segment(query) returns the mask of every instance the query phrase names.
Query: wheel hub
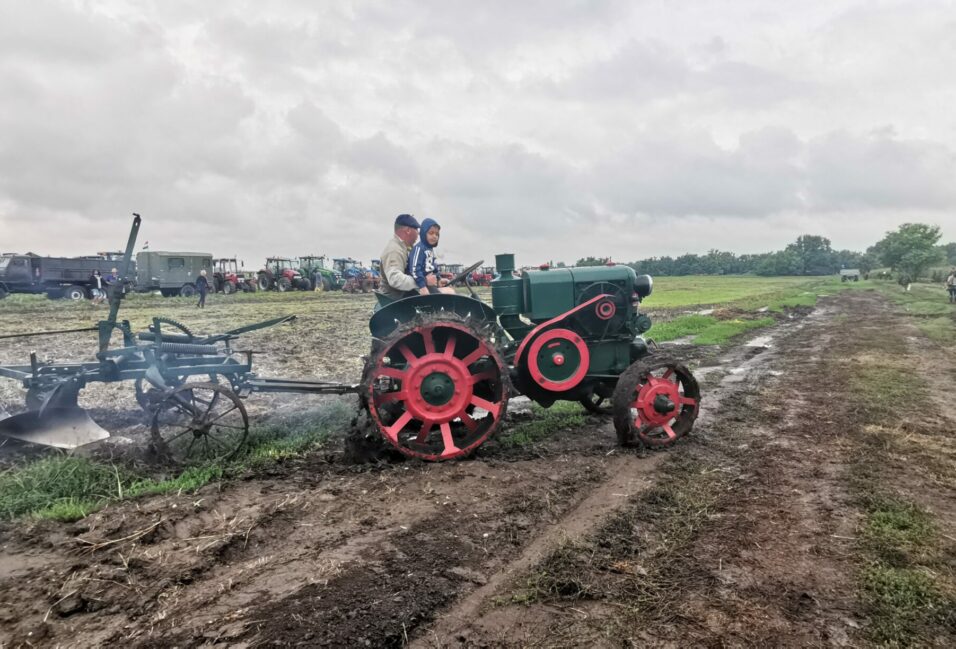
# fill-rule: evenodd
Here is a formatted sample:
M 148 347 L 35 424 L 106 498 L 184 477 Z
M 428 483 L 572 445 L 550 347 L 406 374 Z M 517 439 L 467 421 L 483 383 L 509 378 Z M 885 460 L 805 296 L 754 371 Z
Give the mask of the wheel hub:
M 416 419 L 441 423 L 450 421 L 462 413 L 471 401 L 470 374 L 467 367 L 458 359 L 435 353 L 426 355 L 417 360 L 410 368 L 406 380 L 409 388 L 406 406 Z
M 433 406 L 440 406 L 445 404 L 454 396 L 455 390 L 454 383 L 448 375 L 442 372 L 434 372 L 423 379 L 422 385 L 420 391 L 422 398 L 429 404 Z
M 647 381 L 638 393 L 634 406 L 639 412 L 643 421 L 648 424 L 655 425 L 664 425 L 674 418 L 676 409 L 676 404 L 680 402 L 679 385 L 674 382 L 649 375 Z

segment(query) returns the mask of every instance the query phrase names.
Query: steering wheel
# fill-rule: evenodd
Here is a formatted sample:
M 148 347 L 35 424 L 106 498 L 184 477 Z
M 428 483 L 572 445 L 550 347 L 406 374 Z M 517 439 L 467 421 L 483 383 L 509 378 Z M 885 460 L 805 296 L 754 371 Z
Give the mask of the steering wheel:
M 453 286 L 463 281 L 485 262 L 484 260 L 480 260 L 465 269 L 449 281 L 448 285 Z
M 474 291 L 471 285 L 467 280 L 475 270 L 483 264 L 485 260 L 479 260 L 479 261 L 469 266 L 449 281 L 448 286 L 454 286 L 459 283 L 463 282 L 469 292 L 471 297 L 477 300 L 480 298 L 478 296 Z

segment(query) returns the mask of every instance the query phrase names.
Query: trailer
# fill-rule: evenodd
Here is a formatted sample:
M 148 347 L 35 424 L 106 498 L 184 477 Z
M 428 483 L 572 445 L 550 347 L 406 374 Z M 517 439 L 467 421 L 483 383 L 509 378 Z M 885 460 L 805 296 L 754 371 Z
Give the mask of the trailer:
M 11 254 L 0 257 L 0 299 L 11 293 L 46 294 L 50 299 L 64 298 L 79 300 L 91 297 L 91 290 L 95 287 L 91 277 L 96 270 L 105 278 L 118 263 L 104 254 L 79 257 L 45 257 L 30 253 L 22 255 Z

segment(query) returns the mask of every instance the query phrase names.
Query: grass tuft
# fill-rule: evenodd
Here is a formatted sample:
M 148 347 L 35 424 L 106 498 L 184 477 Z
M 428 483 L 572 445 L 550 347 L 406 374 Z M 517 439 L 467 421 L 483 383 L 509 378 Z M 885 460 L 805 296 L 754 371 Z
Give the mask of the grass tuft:
M 115 466 L 97 463 L 83 458 L 63 456 L 54 456 L 41 459 L 19 468 L 9 469 L 0 474 L 0 518 L 12 518 L 35 512 L 43 517 L 63 520 L 80 518 L 99 505 L 121 494 L 122 484 L 130 482 L 130 473 Z
M 520 447 L 530 445 L 542 440 L 559 431 L 584 425 L 588 415 L 580 404 L 571 402 L 557 402 L 549 408 L 545 408 L 537 404 L 532 404 L 532 417 L 528 420 L 510 426 L 499 436 L 499 443 L 508 448 Z
M 663 342 L 683 338 L 689 336 L 694 336 L 693 343 L 700 345 L 713 345 L 723 343 L 735 336 L 759 328 L 771 326 L 775 323 L 775 319 L 771 317 L 765 317 L 754 319 L 742 319 L 738 318 L 722 320 L 709 316 L 695 314 L 676 318 L 670 321 L 654 324 L 648 333 L 648 337 L 658 342 Z
M 171 477 L 158 479 L 142 475 L 122 466 L 72 456 L 54 456 L 41 459 L 0 473 L 0 519 L 9 519 L 27 515 L 39 518 L 66 521 L 78 520 L 113 501 L 149 495 L 190 493 L 210 483 L 226 479 L 248 468 L 265 465 L 279 460 L 303 455 L 324 445 L 334 432 L 346 429 L 353 415 L 353 409 L 341 400 L 334 400 L 320 409 L 298 414 L 252 431 L 248 451 L 227 464 L 190 467 Z

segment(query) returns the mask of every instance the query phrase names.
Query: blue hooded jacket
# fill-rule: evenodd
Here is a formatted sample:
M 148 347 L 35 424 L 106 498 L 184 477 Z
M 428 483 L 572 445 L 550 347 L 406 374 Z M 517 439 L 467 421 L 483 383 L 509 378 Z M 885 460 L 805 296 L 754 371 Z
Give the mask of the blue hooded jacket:
M 409 256 L 408 272 L 414 279 L 418 288 L 424 288 L 426 284 L 426 278 L 428 274 L 434 274 L 438 280 L 434 248 L 428 244 L 426 235 L 429 229 L 434 226 L 441 227 L 435 220 L 427 218 L 422 221 L 419 233 L 420 239 L 413 248 Z

